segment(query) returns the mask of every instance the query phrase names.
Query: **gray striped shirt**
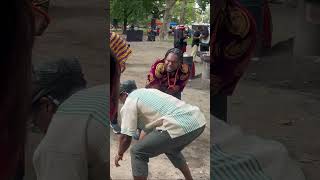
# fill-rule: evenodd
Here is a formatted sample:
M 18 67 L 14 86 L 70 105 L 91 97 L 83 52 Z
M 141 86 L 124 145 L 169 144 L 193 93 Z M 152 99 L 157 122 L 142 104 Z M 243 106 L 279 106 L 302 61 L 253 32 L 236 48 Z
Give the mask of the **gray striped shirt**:
M 106 126 L 109 126 L 109 100 L 108 93 L 107 95 L 108 90 L 106 85 L 100 85 L 94 87 L 82 90 L 74 94 L 63 103 L 60 105 L 57 111 L 57 114 L 69 114 L 88 116 L 92 116 L 92 118 L 102 123 Z
M 206 123 L 205 117 L 198 107 L 188 104 L 172 96 L 162 92 L 156 89 L 147 89 L 143 88 L 134 91 L 130 93 L 120 112 L 121 120 L 121 133 L 129 136 L 133 136 L 138 128 L 147 131 L 149 131 L 155 128 L 168 131 L 171 138 L 175 138 L 191 132 L 199 128 L 203 127 Z

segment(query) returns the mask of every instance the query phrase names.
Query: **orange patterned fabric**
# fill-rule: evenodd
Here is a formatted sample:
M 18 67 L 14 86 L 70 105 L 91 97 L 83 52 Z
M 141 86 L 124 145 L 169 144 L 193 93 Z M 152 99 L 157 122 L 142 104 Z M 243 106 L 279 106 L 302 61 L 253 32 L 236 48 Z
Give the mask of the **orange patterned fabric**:
M 121 38 L 120 35 L 117 34 L 113 32 L 110 32 L 110 47 L 112 52 L 115 56 L 117 60 L 118 60 L 120 65 L 124 64 L 127 60 L 130 55 L 132 54 L 132 50 L 131 49 L 126 42 L 126 41 Z

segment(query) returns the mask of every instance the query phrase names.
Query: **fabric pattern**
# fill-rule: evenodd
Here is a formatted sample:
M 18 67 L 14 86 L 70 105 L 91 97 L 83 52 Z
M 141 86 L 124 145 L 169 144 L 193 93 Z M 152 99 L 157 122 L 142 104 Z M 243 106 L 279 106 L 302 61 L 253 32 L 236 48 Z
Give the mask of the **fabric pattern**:
M 110 32 L 110 47 L 112 52 L 115 56 L 117 60 L 118 60 L 120 65 L 126 62 L 128 58 L 132 53 L 132 51 L 131 49 L 125 41 L 117 34 L 113 32 Z
M 106 85 L 101 85 L 82 90 L 74 94 L 69 98 L 62 104 L 60 106 L 57 111 L 57 114 L 73 114 L 77 115 L 90 116 L 94 119 L 102 123 L 106 126 L 109 127 L 109 116 L 106 114 L 109 114 L 109 97 L 107 96 L 107 92 L 109 88 L 108 89 Z
M 211 158 L 210 156 L 212 162 L 211 166 L 213 166 L 212 176 L 211 179 L 220 180 L 224 179 L 227 180 L 271 180 L 271 178 L 265 174 L 257 160 L 252 156 L 247 154 L 236 154 L 234 155 L 223 152 L 219 146 L 218 145 L 214 145 L 211 150 L 212 150 Z
M 188 65 L 186 64 L 182 64 L 180 68 L 176 71 L 176 73 L 171 75 L 166 71 L 165 66 L 165 61 L 163 60 L 157 59 L 155 63 L 151 66 L 151 68 L 147 77 L 147 83 L 146 87 L 149 87 L 155 85 L 159 85 L 161 90 L 165 92 L 170 86 L 170 85 L 174 85 L 178 86 L 180 92 L 182 92 L 184 88 L 188 81 L 190 74 L 190 70 Z
M 38 15 L 39 14 L 43 17 L 44 17 L 48 24 L 50 23 L 50 18 L 48 14 L 50 2 L 50 0 L 31 0 L 32 5 L 33 9 L 33 12 Z
M 248 65 L 251 56 L 254 50 L 256 39 L 256 27 L 254 19 L 250 15 L 247 10 L 235 1 L 231 1 L 225 9 L 221 9 L 213 22 L 215 28 L 212 34 L 211 47 L 211 53 L 212 61 L 210 64 L 212 81 L 211 82 L 211 89 L 216 93 L 224 95 L 232 95 L 237 83 L 243 74 Z

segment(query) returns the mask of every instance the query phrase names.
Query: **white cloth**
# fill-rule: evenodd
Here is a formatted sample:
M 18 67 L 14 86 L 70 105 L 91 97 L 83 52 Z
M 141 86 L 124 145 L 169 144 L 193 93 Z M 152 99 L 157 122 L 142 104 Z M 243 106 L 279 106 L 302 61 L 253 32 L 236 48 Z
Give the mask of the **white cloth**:
M 45 136 L 37 148 L 34 154 L 33 161 L 38 180 L 104 180 L 108 179 L 107 172 L 109 168 L 109 144 L 108 146 L 109 140 L 108 136 L 109 128 L 105 126 L 100 122 L 89 117 L 81 115 L 77 116 L 73 115 L 66 115 L 57 114 L 53 118 L 51 123 Z
M 198 51 L 198 46 L 196 45 L 195 44 L 192 48 L 191 57 L 192 55 L 194 60 L 195 59 L 197 51 Z
M 133 136 L 138 128 L 143 129 L 147 131 L 155 128 L 168 131 L 168 132 L 172 139 L 181 136 L 204 126 L 206 123 L 205 117 L 198 107 L 190 105 L 170 95 L 160 91 L 156 89 L 149 89 L 141 88 L 130 93 L 125 102 L 120 112 L 121 120 L 121 133 L 129 136 Z

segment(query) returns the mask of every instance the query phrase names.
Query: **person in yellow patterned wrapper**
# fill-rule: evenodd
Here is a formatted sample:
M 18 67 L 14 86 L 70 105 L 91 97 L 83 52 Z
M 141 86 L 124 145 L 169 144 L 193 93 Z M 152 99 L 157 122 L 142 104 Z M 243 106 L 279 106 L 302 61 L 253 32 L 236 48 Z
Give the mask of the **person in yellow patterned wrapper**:
M 256 46 L 256 24 L 254 19 L 245 7 L 244 7 L 236 0 L 215 0 L 214 5 L 215 3 L 213 14 L 213 27 L 215 27 L 211 34 L 210 47 L 211 51 L 210 74 L 210 112 L 216 117 L 227 122 L 227 97 L 232 95 L 238 83 L 248 66 Z
M 127 42 L 121 38 L 120 35 L 117 34 L 113 32 L 110 32 L 110 45 L 111 51 L 115 56 L 121 68 L 121 73 L 125 71 L 126 67 L 126 62 L 128 58 L 132 53 L 132 51 L 129 44 L 125 43 Z
M 146 88 L 153 88 L 158 89 L 179 99 L 181 99 L 181 94 L 185 86 L 188 81 L 190 73 L 189 67 L 187 64 L 183 64 L 183 52 L 177 48 L 173 48 L 168 50 L 164 58 L 162 59 L 157 59 L 155 63 L 151 67 L 151 68 L 147 77 L 147 83 Z
M 120 128 L 118 124 L 117 118 L 118 112 L 118 89 L 117 91 L 118 86 L 119 86 L 121 73 L 126 69 L 125 64 L 129 57 L 132 53 L 132 51 L 130 47 L 126 42 L 125 40 L 120 37 L 121 36 L 113 32 L 110 32 L 109 36 L 110 40 L 110 48 L 111 54 L 110 58 L 112 67 L 111 70 L 112 77 L 111 82 L 111 86 L 110 93 L 111 91 L 110 108 L 110 125 L 113 130 L 114 133 L 119 134 L 120 132 Z

